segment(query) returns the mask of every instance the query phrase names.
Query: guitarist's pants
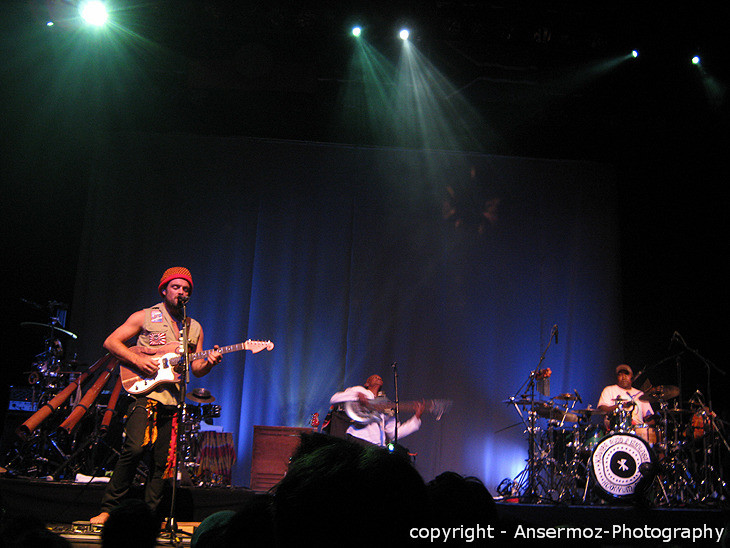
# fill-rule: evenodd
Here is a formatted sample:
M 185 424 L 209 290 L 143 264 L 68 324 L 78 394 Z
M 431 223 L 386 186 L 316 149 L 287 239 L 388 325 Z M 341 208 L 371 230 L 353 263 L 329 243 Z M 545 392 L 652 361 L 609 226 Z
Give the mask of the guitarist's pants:
M 149 438 L 147 401 L 147 397 L 138 397 L 131 407 L 125 427 L 125 438 L 121 453 L 102 500 L 102 512 L 108 512 L 119 504 L 128 493 L 134 480 L 139 463 L 150 444 L 143 446 L 146 431 Z M 145 486 L 144 500 L 152 510 L 156 511 L 162 498 L 166 480 L 163 477 L 169 453 L 172 429 L 172 419 L 178 409 L 174 406 L 157 405 L 156 430 L 156 438 L 152 445 L 152 465 Z

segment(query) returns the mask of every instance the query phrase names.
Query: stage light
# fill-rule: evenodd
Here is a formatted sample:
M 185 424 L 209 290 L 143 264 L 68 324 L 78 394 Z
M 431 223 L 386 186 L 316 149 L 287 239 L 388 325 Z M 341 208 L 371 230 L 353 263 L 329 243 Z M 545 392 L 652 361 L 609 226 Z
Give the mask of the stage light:
M 631 54 L 633 58 L 638 58 L 639 54 L 639 51 L 635 49 L 633 49 Z
M 361 27 L 357 26 L 355 26 L 354 28 L 353 26 L 351 33 L 354 37 L 358 37 L 361 35 L 362 31 Z
M 694 55 L 691 60 L 692 64 L 696 65 L 700 65 L 701 63 L 701 59 L 698 55 Z
M 400 30 L 399 35 L 400 39 L 401 39 L 404 41 L 408 40 L 410 34 L 409 30 L 404 28 Z
M 108 14 L 105 5 L 101 2 L 97 0 L 92 0 L 81 5 L 80 4 L 79 10 L 83 19 L 89 24 L 95 26 L 103 26 L 108 19 Z

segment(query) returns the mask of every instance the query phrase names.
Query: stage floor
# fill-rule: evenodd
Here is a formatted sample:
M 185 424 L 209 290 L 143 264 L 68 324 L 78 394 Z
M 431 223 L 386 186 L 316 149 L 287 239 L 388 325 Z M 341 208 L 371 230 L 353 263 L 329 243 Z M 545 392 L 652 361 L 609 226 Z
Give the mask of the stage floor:
M 691 508 L 639 508 L 628 504 L 618 505 L 573 506 L 546 503 L 532 504 L 497 502 L 499 522 L 491 530 L 486 523 L 481 530 L 465 527 L 454 533 L 462 537 L 455 545 L 471 545 L 470 534 L 475 545 L 564 546 L 602 546 L 609 547 L 632 546 L 730 546 L 724 531 L 730 520 L 730 513 L 725 507 Z M 32 479 L 0 478 L 0 505 L 8 516 L 32 516 L 42 520 L 78 547 L 100 546 L 100 534 L 85 522 L 98 513 L 105 485 L 96 483 L 83 484 Z M 183 487 L 178 490 L 176 518 L 181 528 L 191 534 L 203 519 L 220 510 L 237 510 L 256 491 L 238 487 Z M 415 543 L 425 545 L 444 544 L 444 538 L 434 538 L 435 531 L 423 527 L 414 531 Z M 182 535 L 180 545 L 189 545 L 190 536 Z M 161 538 L 160 545 L 171 545 L 169 539 Z M 326 509 L 313 509 L 314 515 L 318 516 Z

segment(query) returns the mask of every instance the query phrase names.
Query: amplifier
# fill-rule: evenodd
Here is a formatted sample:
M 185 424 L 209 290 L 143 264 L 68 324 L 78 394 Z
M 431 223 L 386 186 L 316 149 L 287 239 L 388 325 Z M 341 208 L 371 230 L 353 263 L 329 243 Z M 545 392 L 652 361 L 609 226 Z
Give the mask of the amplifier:
M 9 394 L 8 411 L 16 411 L 35 412 L 38 408 L 38 404 L 36 390 L 30 387 L 17 387 L 9 386 Z

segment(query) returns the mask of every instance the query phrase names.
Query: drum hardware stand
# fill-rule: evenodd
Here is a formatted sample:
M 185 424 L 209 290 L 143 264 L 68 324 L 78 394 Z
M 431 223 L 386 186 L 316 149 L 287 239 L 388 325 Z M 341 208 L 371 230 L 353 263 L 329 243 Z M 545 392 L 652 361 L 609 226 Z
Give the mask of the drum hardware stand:
M 703 502 L 715 497 L 720 498 L 725 495 L 726 485 L 722 476 L 722 467 L 719 462 L 719 451 L 712 451 L 719 446 L 716 435 L 719 434 L 714 423 L 715 414 L 713 410 L 711 386 L 711 374 L 713 370 L 724 376 L 726 373 L 711 361 L 704 357 L 695 349 L 690 348 L 680 334 L 675 331 L 672 340 L 677 340 L 684 349 L 696 357 L 705 365 L 707 372 L 707 400 L 706 411 L 711 425 L 710 434 L 710 443 L 703 437 L 703 456 L 705 457 L 704 476 L 700 483 L 704 488 L 701 498 Z M 720 437 L 727 448 L 728 445 L 724 438 Z M 678 357 L 677 362 L 679 368 L 680 363 Z
M 94 431 L 85 438 L 83 442 L 79 443 L 74 442 L 74 447 L 76 447 L 61 465 L 51 474 L 55 479 L 59 479 L 61 473 L 68 467 L 75 463 L 75 461 L 87 451 L 95 451 L 98 446 L 102 444 L 112 451 L 117 457 L 120 455 L 119 451 L 104 441 L 109 430 L 103 430 L 95 423 Z M 93 467 L 89 474 L 94 478 L 97 471 L 103 465 L 99 465 Z M 60 435 L 66 435 L 66 430 L 60 429 L 56 432 Z

